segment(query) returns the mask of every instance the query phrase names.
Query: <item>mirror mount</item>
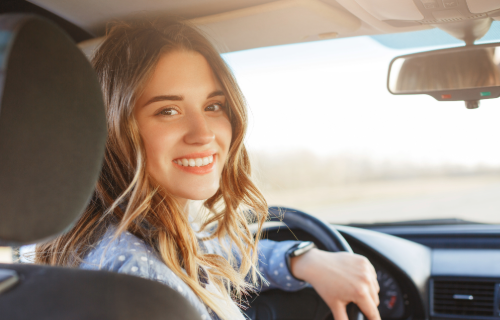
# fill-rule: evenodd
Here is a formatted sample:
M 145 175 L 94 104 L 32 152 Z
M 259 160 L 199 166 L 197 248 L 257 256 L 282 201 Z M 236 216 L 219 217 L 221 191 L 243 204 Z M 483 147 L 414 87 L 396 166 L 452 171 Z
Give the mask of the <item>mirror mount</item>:
M 493 21 L 492 17 L 486 17 L 484 18 L 455 22 L 433 25 L 436 27 L 446 32 L 452 36 L 456 38 L 465 42 L 467 46 L 474 45 L 475 41 L 483 37 L 489 30 Z
M 466 108 L 469 109 L 477 109 L 479 106 L 480 101 L 478 100 L 468 100 L 470 101 L 465 101 Z

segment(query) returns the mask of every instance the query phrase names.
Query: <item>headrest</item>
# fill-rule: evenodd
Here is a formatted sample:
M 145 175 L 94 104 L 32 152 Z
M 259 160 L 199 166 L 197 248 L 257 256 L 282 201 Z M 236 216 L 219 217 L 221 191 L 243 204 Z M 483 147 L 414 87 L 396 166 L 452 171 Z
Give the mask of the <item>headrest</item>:
M 1 15 L 0 20 L 0 245 L 19 245 L 48 239 L 59 234 L 72 226 L 88 204 L 101 168 L 106 137 L 105 113 L 102 95 L 96 75 L 85 56 L 62 30 L 50 21 L 32 15 Z

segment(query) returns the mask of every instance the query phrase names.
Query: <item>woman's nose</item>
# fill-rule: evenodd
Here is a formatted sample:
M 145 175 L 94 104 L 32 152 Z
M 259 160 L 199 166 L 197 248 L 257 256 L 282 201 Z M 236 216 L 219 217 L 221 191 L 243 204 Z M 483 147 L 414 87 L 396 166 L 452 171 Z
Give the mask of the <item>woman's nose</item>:
M 203 114 L 194 114 L 187 118 L 188 131 L 184 137 L 184 141 L 188 144 L 199 145 L 205 145 L 211 142 L 215 139 L 215 135 L 213 131 L 212 131 L 206 118 Z

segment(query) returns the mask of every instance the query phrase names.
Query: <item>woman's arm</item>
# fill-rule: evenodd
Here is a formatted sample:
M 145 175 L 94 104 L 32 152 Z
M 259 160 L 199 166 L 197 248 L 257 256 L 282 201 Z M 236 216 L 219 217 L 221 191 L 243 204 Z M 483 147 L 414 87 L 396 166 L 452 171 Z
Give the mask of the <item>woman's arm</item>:
M 328 252 L 317 249 L 313 249 L 302 255 L 290 259 L 290 270 L 286 264 L 286 255 L 288 250 L 301 241 L 283 241 L 279 242 L 263 239 L 258 244 L 259 256 L 258 268 L 270 285 L 261 285 L 261 291 L 277 288 L 288 291 L 297 291 L 311 284 L 330 308 L 336 320 L 347 320 L 346 307 L 350 302 L 356 303 L 364 314 L 370 320 L 379 320 L 380 318 L 377 307 L 379 303 L 378 293 L 379 287 L 375 270 L 368 260 L 360 255 L 342 252 Z
M 276 288 L 287 291 L 297 291 L 309 285 L 305 282 L 294 277 L 286 262 L 286 253 L 291 247 L 300 242 L 301 241 L 284 241 L 278 242 L 265 239 L 261 239 L 258 244 L 259 256 L 258 266 L 259 270 L 263 275 L 265 279 L 269 282 L 269 285 L 262 284 L 261 291 L 263 291 Z
M 123 233 L 114 240 L 114 228 L 111 228 L 106 234 L 98 243 L 96 247 L 85 257 L 84 261 L 80 264 L 79 268 L 91 270 L 103 270 L 132 275 L 159 282 L 170 287 L 178 292 L 185 297 L 202 316 L 202 319 L 210 319 L 211 317 L 206 307 L 190 288 L 180 278 L 175 275 L 159 257 L 152 248 L 136 237 L 128 232 Z

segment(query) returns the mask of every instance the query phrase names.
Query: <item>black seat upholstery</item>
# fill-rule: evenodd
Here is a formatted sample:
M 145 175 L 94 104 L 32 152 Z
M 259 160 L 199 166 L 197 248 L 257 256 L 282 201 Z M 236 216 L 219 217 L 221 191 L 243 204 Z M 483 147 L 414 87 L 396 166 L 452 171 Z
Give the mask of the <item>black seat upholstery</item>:
M 159 283 L 131 276 L 109 272 L 84 270 L 69 268 L 61 268 L 20 264 L 5 265 L 0 264 L 0 268 L 15 270 L 21 278 L 19 285 L 5 292 L 0 295 L 0 319 L 75 320 L 105 319 L 110 320 L 130 320 L 199 319 L 199 315 L 181 295 L 170 288 Z
M 106 137 L 104 106 L 99 85 L 90 64 L 68 36 L 51 22 L 34 16 L 5 15 L 0 18 L 0 245 L 21 245 L 49 239 L 65 231 L 78 219 L 90 198 L 100 170 Z M 95 319 L 201 319 L 194 308 L 179 293 L 168 287 L 156 282 L 132 276 L 107 272 L 22 264 L 0 264 L 0 319 L 40 319 L 62 320 Z

